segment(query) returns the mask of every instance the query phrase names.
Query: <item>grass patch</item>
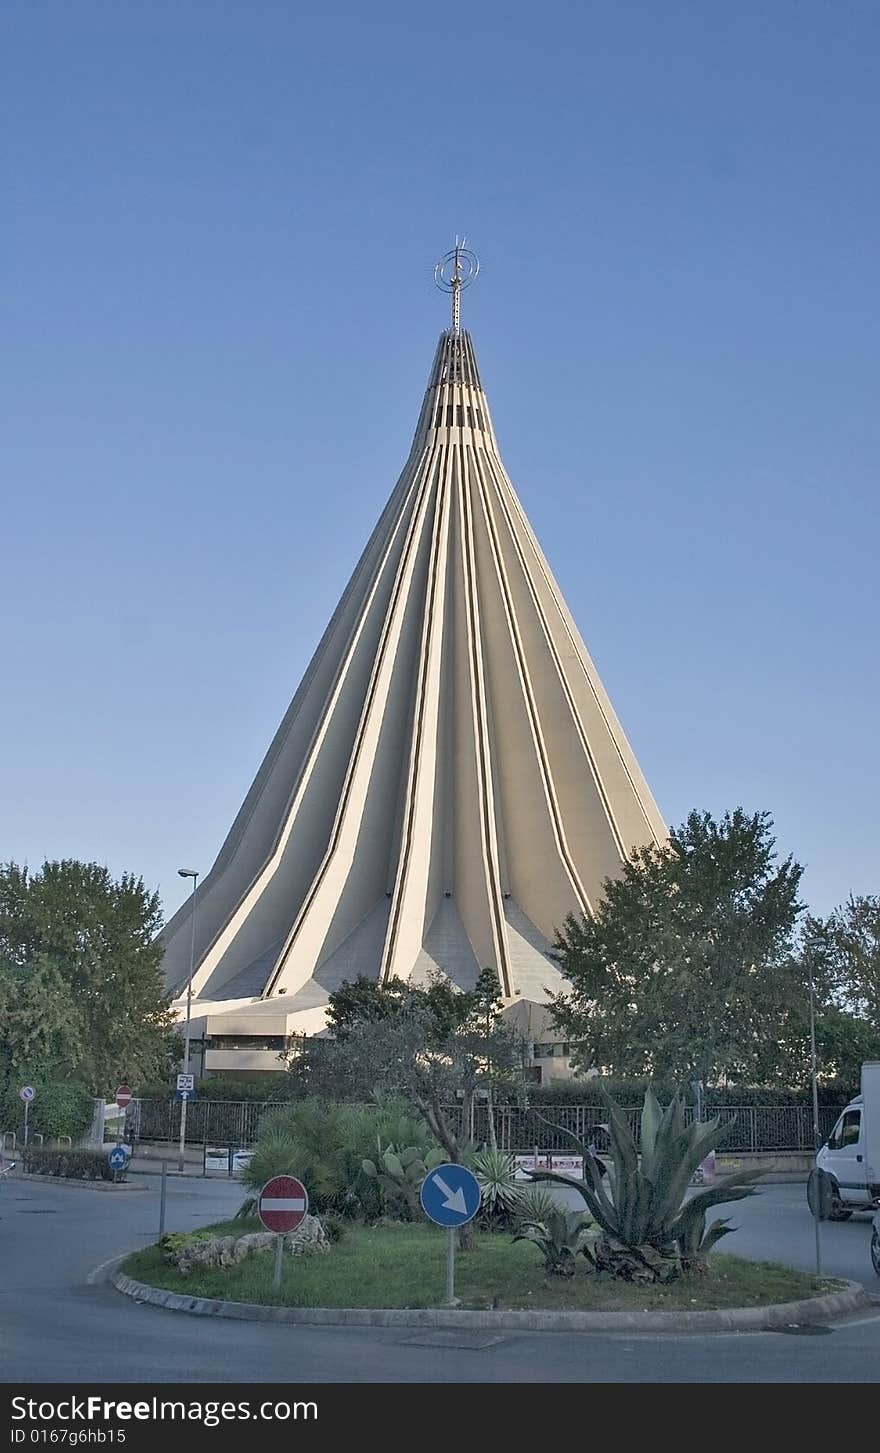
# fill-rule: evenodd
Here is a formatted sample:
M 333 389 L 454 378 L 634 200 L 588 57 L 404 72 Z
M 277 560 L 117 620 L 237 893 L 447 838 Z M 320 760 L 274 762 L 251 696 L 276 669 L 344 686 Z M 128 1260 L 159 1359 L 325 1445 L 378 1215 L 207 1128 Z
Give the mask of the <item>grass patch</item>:
M 423 1225 L 377 1228 L 353 1225 L 327 1255 L 285 1259 L 280 1294 L 272 1293 L 273 1254 L 257 1254 L 232 1269 L 196 1268 L 186 1276 L 165 1263 L 157 1246 L 134 1253 L 122 1265 L 123 1272 L 136 1280 L 185 1294 L 238 1301 L 306 1307 L 369 1308 L 427 1308 L 439 1306 L 445 1297 L 445 1232 Z M 456 1291 L 465 1309 L 622 1310 L 653 1309 L 690 1310 L 752 1306 L 791 1301 L 829 1291 L 838 1285 L 780 1265 L 747 1261 L 731 1255 L 712 1254 L 707 1271 L 665 1286 L 633 1286 L 604 1274 L 588 1273 L 585 1261 L 572 1280 L 545 1276 L 537 1249 L 524 1242 L 513 1244 L 507 1235 L 477 1233 L 475 1251 L 456 1255 Z M 207 1228 L 216 1234 L 231 1234 L 255 1229 L 250 1222 L 234 1221 Z

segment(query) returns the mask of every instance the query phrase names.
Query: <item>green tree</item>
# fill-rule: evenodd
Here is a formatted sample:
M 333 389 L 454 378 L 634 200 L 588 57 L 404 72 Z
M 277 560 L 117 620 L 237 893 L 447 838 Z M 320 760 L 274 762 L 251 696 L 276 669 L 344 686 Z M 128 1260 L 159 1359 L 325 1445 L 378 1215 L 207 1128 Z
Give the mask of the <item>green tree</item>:
M 866 1019 L 851 1014 L 832 1005 L 824 1009 L 816 1018 L 817 1061 L 819 1073 L 823 1079 L 838 1079 L 854 1091 L 860 1087 L 861 1064 L 866 1061 L 880 1060 L 880 1030 Z
M 802 979 L 791 953 L 792 935 L 801 906 L 797 898 L 802 869 L 791 857 L 777 865 L 771 818 L 764 812 L 750 816 L 738 808 L 717 823 L 708 813 L 692 812 L 683 826 L 672 831 L 667 844 L 637 850 L 624 865 L 619 878 L 607 880 L 594 918 L 569 916 L 557 939 L 556 951 L 571 988 L 553 1001 L 554 1019 L 567 1039 L 577 1045 L 576 1062 L 614 1074 L 678 1081 L 694 1076 L 711 1085 L 725 1079 L 765 1084 L 785 1071 L 779 1033 L 803 1001 Z
M 67 986 L 55 963 L 44 954 L 37 954 L 30 964 L 12 964 L 0 956 L 0 1088 L 13 1081 L 18 1086 L 29 1078 L 44 1083 L 63 1067 L 63 1073 L 72 1074 L 80 1067 L 84 1052 L 84 1020 L 79 1005 L 71 999 Z
M 815 974 L 832 1002 L 849 1013 L 875 1026 L 880 1026 L 880 896 L 851 896 L 845 904 L 839 907 L 825 920 L 810 915 L 805 922 L 803 938 L 804 952 L 812 952 Z
M 307 1093 L 333 1098 L 367 1099 L 378 1093 L 402 1096 L 425 1120 L 452 1160 L 458 1161 L 468 1140 L 476 1096 L 498 1084 L 513 1085 L 521 1064 L 521 1043 L 501 1019 L 502 1003 L 495 974 L 486 969 L 471 992 L 461 992 L 447 980 L 436 978 L 426 987 L 416 987 L 397 980 L 384 988 L 362 977 L 331 994 L 328 1018 L 335 1041 L 306 1041 L 296 1046 L 290 1068 Z
M 35 1079 L 78 1079 L 94 1094 L 108 1093 L 122 1078 L 136 1081 L 167 1075 L 177 1049 L 169 1030 L 173 1022 L 164 993 L 160 967 L 163 949 L 154 940 L 162 921 L 158 895 L 147 890 L 142 880 L 126 873 L 117 881 L 100 865 L 66 860 L 46 863 L 36 874 L 10 863 L 0 867 L 0 1004 L 3 1010 L 2 1050 L 6 1077 L 24 1072 Z

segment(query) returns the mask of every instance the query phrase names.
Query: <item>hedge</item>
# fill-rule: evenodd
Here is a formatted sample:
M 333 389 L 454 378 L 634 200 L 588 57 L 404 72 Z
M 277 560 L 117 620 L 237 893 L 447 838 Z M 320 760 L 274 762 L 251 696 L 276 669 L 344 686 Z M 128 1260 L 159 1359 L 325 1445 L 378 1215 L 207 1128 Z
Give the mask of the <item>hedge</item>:
M 28 1121 L 30 1133 L 42 1133 L 46 1139 L 60 1139 L 68 1136 L 74 1141 L 79 1140 L 90 1126 L 93 1113 L 93 1098 L 84 1085 L 74 1082 L 55 1082 L 43 1083 L 34 1079 L 36 1094 L 28 1108 Z M 24 1108 L 19 1096 L 17 1086 L 9 1086 L 0 1106 L 0 1129 L 19 1131 L 24 1119 Z
M 642 1102 L 649 1081 L 641 1079 L 630 1080 L 596 1077 L 544 1085 L 528 1085 L 526 1092 L 529 1105 L 597 1105 L 602 1103 L 601 1086 L 621 1104 L 636 1105 Z M 752 1086 L 732 1085 L 704 1090 L 702 1098 L 704 1109 L 710 1109 L 715 1106 L 786 1106 L 812 1103 L 810 1087 L 784 1089 Z M 858 1087 L 836 1082 L 818 1086 L 819 1104 L 826 1106 L 844 1106 L 858 1091 Z M 662 1103 L 667 1102 L 679 1086 L 656 1083 L 652 1087 Z M 500 1104 L 505 1097 L 499 1092 L 495 1098 Z M 689 1099 L 693 1098 L 686 1087 Z
M 21 1160 L 24 1171 L 35 1174 L 82 1180 L 124 1180 L 126 1173 L 123 1169 L 115 1175 L 109 1165 L 106 1152 L 88 1149 L 55 1150 L 29 1146 L 22 1149 Z
M 642 1080 L 605 1080 L 595 1077 L 590 1080 L 572 1080 L 546 1085 L 528 1085 L 527 1096 L 530 1104 L 602 1104 L 600 1084 L 621 1104 L 641 1104 L 650 1081 Z M 744 1107 L 759 1103 L 763 1106 L 782 1106 L 812 1103 L 812 1090 L 808 1087 L 784 1090 L 756 1085 L 729 1085 L 703 1091 L 703 1110 L 712 1110 L 714 1106 Z M 858 1086 L 836 1083 L 819 1085 L 819 1104 L 826 1106 L 845 1106 L 858 1091 Z M 653 1084 L 652 1089 L 663 1105 L 667 1103 L 680 1085 Z M 685 1086 L 685 1095 L 693 1104 L 693 1093 Z M 498 1093 L 498 1104 L 505 1097 Z
M 288 1073 L 284 1070 L 249 1079 L 243 1079 L 218 1075 L 196 1078 L 195 1087 L 197 1099 L 215 1102 L 285 1102 L 294 1098 L 302 1098 L 302 1090 L 296 1086 Z M 174 1095 L 174 1086 L 167 1083 L 149 1083 L 135 1089 L 137 1097 L 146 1100 L 168 1100 Z

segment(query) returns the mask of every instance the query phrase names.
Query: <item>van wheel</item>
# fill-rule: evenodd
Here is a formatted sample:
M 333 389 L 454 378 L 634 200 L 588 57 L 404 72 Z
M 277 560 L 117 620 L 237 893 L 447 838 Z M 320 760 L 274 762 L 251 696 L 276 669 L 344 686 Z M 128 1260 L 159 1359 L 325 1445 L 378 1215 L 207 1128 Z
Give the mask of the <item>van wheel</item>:
M 870 1251 L 873 1268 L 876 1274 L 880 1277 L 880 1233 L 877 1229 L 873 1229 L 870 1247 Z

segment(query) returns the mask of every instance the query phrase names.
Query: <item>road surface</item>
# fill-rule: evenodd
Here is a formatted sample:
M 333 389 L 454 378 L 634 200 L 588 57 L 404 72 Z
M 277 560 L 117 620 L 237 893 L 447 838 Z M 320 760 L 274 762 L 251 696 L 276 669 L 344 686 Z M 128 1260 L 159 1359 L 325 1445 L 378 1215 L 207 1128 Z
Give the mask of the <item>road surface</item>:
M 144 1176 L 138 1183 L 147 1189 L 115 1193 L 10 1179 L 0 1189 L 0 1373 L 7 1381 L 118 1382 L 350 1382 L 759 1381 L 877 1381 L 880 1376 L 880 1305 L 818 1334 L 755 1333 L 711 1336 L 438 1332 L 416 1329 L 301 1328 L 196 1318 L 133 1303 L 92 1271 L 115 1255 L 156 1240 L 159 1178 Z M 761 1196 L 730 1208 L 742 1229 L 728 1244 L 751 1256 L 811 1266 L 812 1225 L 799 1184 L 768 1187 Z M 167 1229 L 184 1229 L 229 1215 L 242 1198 L 241 1186 L 227 1182 L 169 1178 Z M 861 1219 L 822 1227 L 827 1273 L 862 1279 L 872 1292 L 880 1291 L 868 1259 L 869 1221 Z

